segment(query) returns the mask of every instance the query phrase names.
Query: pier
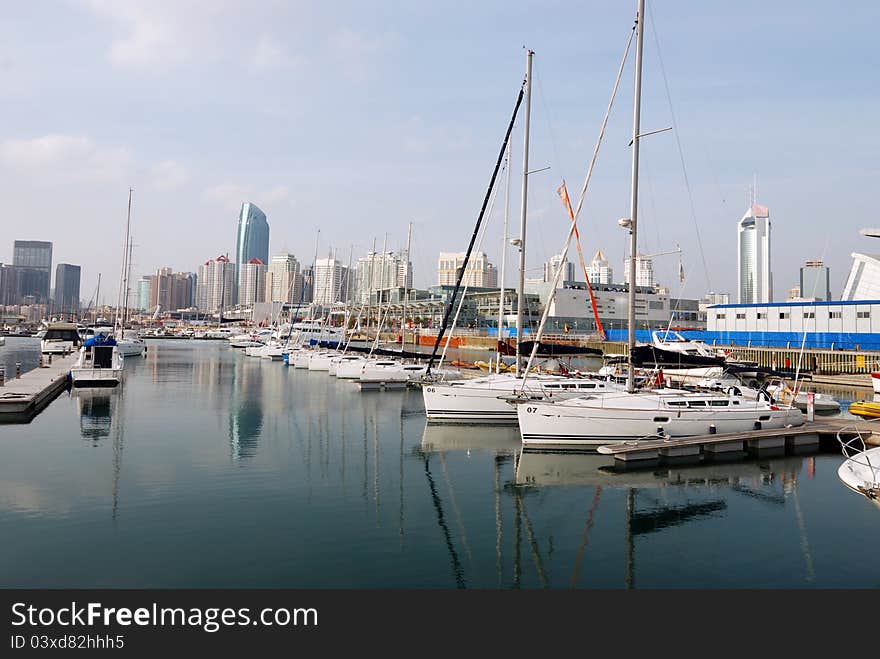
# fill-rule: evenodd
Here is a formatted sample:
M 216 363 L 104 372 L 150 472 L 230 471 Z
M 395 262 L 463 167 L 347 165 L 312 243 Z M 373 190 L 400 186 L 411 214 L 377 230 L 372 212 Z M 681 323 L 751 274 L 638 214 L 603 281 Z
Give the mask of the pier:
M 647 439 L 604 445 L 597 448 L 598 453 L 614 457 L 617 464 L 639 466 L 668 461 L 678 462 L 743 458 L 747 456 L 769 452 L 780 453 L 801 453 L 819 450 L 821 440 L 835 440 L 841 430 L 848 439 L 860 433 L 867 443 L 880 443 L 880 439 L 866 423 L 844 419 L 835 419 L 818 422 L 805 422 L 802 426 L 780 429 L 753 430 L 745 432 L 713 434 L 692 437 Z
M 27 423 L 61 393 L 67 387 L 69 373 L 78 356 L 77 351 L 66 355 L 51 355 L 51 364 L 49 355 L 43 356 L 41 365 L 17 377 L 15 373 L 11 374 L 7 373 L 3 386 L 0 386 L 0 423 Z

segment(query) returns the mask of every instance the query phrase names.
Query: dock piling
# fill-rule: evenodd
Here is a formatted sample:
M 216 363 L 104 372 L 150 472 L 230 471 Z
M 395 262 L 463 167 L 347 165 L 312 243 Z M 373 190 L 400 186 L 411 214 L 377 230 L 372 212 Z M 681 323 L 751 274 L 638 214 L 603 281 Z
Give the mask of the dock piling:
M 16 362 L 15 367 L 16 365 L 16 376 L 15 374 L 16 379 L 20 379 L 21 377 L 21 362 Z

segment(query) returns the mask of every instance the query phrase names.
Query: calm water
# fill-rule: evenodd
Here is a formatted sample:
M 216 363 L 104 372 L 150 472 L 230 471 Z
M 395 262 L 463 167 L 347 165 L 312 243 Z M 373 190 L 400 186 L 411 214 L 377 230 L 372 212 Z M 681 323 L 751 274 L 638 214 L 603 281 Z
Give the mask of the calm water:
M 709 467 L 671 468 L 616 474 L 600 469 L 609 462 L 597 456 L 519 453 L 515 428 L 426 426 L 420 392 L 360 393 L 352 383 L 251 358 L 216 342 L 151 341 L 146 359 L 128 359 L 124 387 L 112 392 L 63 394 L 30 424 L 0 426 L 0 585 L 30 587 L 350 587 L 454 588 L 683 587 L 879 587 L 880 569 L 872 554 L 880 541 L 880 507 L 846 490 L 837 479 L 838 454 L 776 458 Z

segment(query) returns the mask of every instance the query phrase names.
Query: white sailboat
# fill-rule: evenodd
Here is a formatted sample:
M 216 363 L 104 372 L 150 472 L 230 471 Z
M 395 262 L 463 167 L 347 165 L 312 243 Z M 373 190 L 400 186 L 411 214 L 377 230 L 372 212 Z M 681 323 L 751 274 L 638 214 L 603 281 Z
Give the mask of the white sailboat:
M 509 402 L 518 395 L 533 401 L 551 395 L 557 398 L 566 398 L 582 394 L 581 386 L 592 390 L 598 386 L 603 388 L 613 386 L 605 383 L 600 384 L 580 378 L 546 375 L 523 381 L 520 355 L 521 339 L 524 328 L 524 298 L 526 230 L 528 179 L 530 109 L 533 50 L 527 50 L 526 74 L 522 92 L 525 101 L 524 114 L 522 185 L 522 196 L 520 222 L 520 235 L 517 241 L 520 251 L 516 338 L 516 365 L 514 373 L 492 373 L 484 377 L 453 382 L 439 381 L 425 381 L 422 388 L 427 420 L 447 422 L 499 421 L 516 422 L 516 408 Z M 508 172 L 509 168 L 509 142 L 510 130 L 508 130 L 498 164 L 499 166 L 504 153 L 508 154 Z M 500 305 L 504 305 L 502 292 Z M 506 201 L 505 216 L 509 206 Z
M 561 448 L 576 448 L 651 437 L 677 437 L 795 426 L 803 425 L 804 419 L 799 410 L 792 408 L 780 408 L 764 400 L 751 400 L 737 396 L 693 393 L 674 389 L 636 390 L 633 359 L 629 358 L 626 390 L 586 396 L 558 402 L 527 402 L 517 405 L 517 414 L 524 446 L 549 446 Z M 639 0 L 636 24 L 636 47 L 632 155 L 631 217 L 620 223 L 630 231 L 630 282 L 636 282 L 637 227 L 642 51 L 644 27 L 644 0 Z M 628 324 L 629 354 L 633 354 L 635 346 L 635 285 L 629 285 Z
M 129 193 L 126 231 L 123 258 L 122 273 L 119 292 L 121 304 L 117 304 L 117 312 L 114 327 L 114 333 L 117 350 L 123 357 L 130 356 L 143 356 L 146 351 L 146 342 L 138 336 L 136 332 L 124 330 L 128 312 L 128 301 L 130 293 L 129 285 L 130 279 L 132 243 L 130 231 L 132 199 L 133 191 L 130 187 Z

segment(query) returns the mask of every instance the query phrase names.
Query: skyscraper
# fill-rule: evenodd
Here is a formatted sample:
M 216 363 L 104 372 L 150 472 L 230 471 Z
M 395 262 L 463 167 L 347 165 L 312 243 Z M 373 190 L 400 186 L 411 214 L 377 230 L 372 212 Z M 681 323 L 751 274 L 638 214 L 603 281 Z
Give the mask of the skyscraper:
M 348 286 L 348 268 L 334 258 L 330 257 L 316 260 L 315 266 L 314 289 L 313 302 L 320 304 L 328 304 L 347 300 Z
M 766 303 L 773 301 L 772 277 L 770 259 L 770 234 L 771 226 L 768 208 L 753 203 L 738 223 L 738 277 L 739 303 L 744 304 Z
M 553 282 L 556 272 L 562 260 L 562 254 L 552 256 L 549 260 L 543 264 L 543 282 Z M 566 259 L 561 276 L 560 283 L 567 281 L 574 281 L 574 264 Z
M 265 301 L 266 277 L 267 267 L 259 258 L 252 258 L 246 263 L 239 266 L 238 273 L 240 285 L 237 301 L 238 305 L 252 305 L 256 303 Z
M 613 270 L 601 249 L 598 249 L 587 269 L 590 283 L 607 284 L 613 283 Z
M 251 202 L 244 202 L 241 207 L 238 224 L 236 244 L 236 264 L 247 264 L 252 258 L 257 258 L 264 264 L 269 263 L 269 227 L 265 213 Z M 238 291 L 239 281 L 239 272 L 236 268 L 235 275 L 235 290 Z
M 58 264 L 56 268 L 55 280 L 54 311 L 62 316 L 78 315 L 80 307 L 80 291 L 81 269 L 79 265 L 63 264 Z
M 830 284 L 830 272 L 828 267 L 820 260 L 815 260 L 806 262 L 804 267 L 800 267 L 800 295 L 804 298 L 813 298 L 824 301 L 831 301 Z
M 462 281 L 462 285 L 473 287 L 480 287 L 493 288 L 498 286 L 498 274 L 494 265 L 489 262 L 486 254 L 481 252 L 473 252 L 468 262 L 468 266 Z M 466 253 L 448 253 L 440 252 L 438 260 L 438 285 L 444 285 L 455 286 L 459 271 L 463 265 Z
M 635 261 L 636 279 L 636 286 L 654 287 L 655 283 L 653 271 L 653 262 L 651 258 L 637 253 Z M 629 259 L 625 259 L 624 266 L 624 279 L 625 283 L 629 284 Z
M 390 251 L 383 253 L 370 251 L 366 256 L 359 258 L 352 274 L 352 282 L 356 299 L 359 303 L 366 303 L 372 291 L 396 288 L 412 288 L 412 261 L 407 261 L 404 254 L 396 254 Z
M 15 240 L 14 245 L 13 265 L 16 269 L 18 280 L 16 295 L 16 303 L 48 303 L 50 296 L 50 288 L 52 257 L 52 242 L 30 241 Z
M 197 280 L 195 305 L 202 311 L 213 311 L 231 306 L 233 299 L 233 291 L 235 275 L 235 264 L 231 263 L 225 255 L 221 255 L 204 263 L 199 268 Z
M 142 276 L 137 283 L 137 308 L 145 312 L 150 306 L 150 289 L 151 281 L 149 276 Z
M 286 253 L 274 255 L 268 265 L 268 272 L 266 276 L 266 284 L 267 296 L 266 301 L 273 302 L 299 303 L 302 292 L 302 284 L 300 276 L 300 264 L 293 254 Z

